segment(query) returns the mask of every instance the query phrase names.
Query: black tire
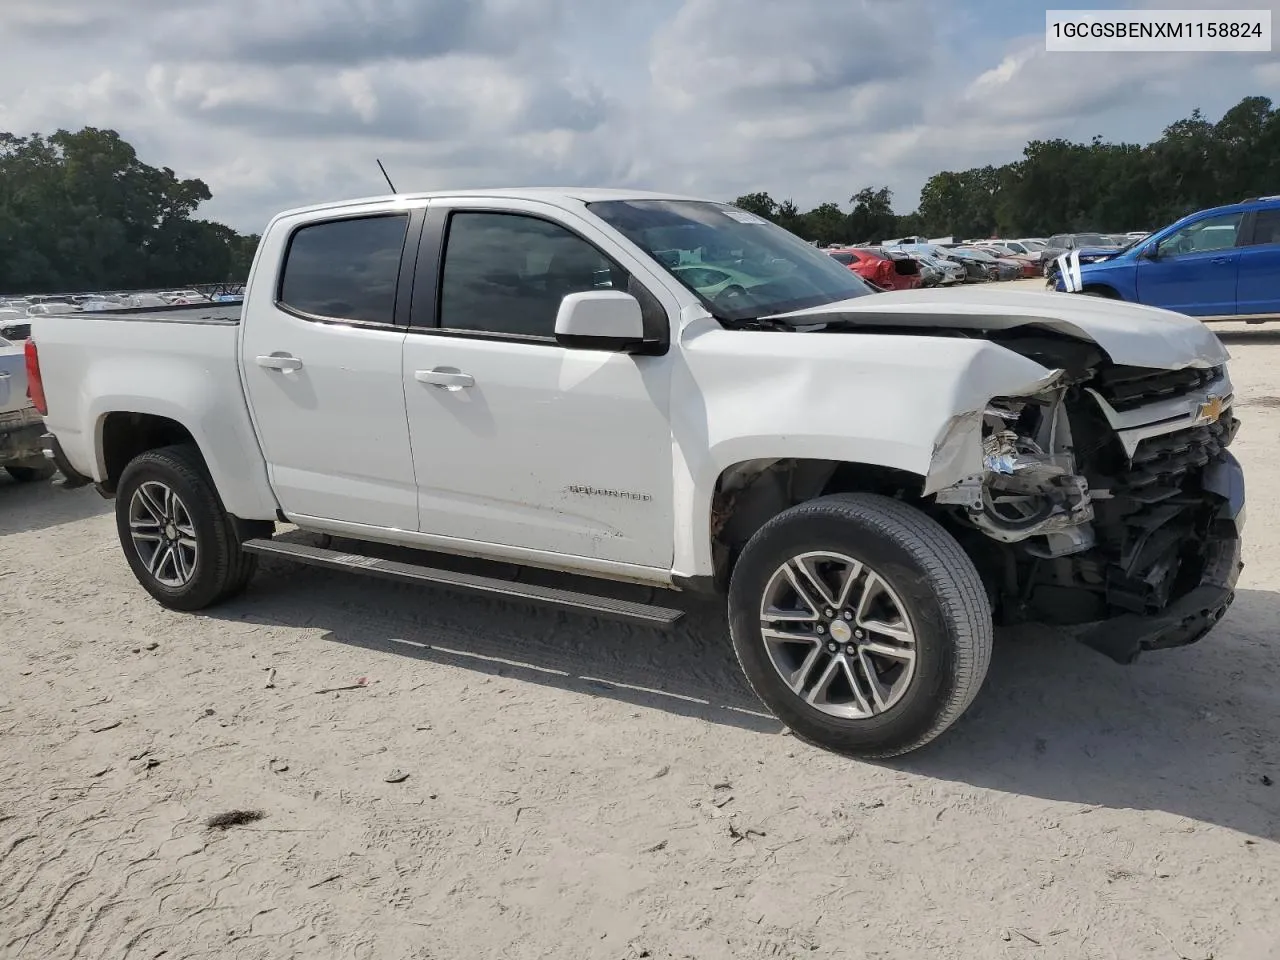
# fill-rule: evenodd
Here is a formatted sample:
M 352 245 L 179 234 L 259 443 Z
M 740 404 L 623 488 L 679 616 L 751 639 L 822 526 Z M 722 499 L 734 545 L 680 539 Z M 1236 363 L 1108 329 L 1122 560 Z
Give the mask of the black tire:
M 116 514 L 118 535 L 128 563 L 141 585 L 163 606 L 182 611 L 199 610 L 230 598 L 245 589 L 256 569 L 257 557 L 243 552 L 235 521 L 224 509 L 197 448 L 186 444 L 152 450 L 141 454 L 127 465 L 116 488 Z M 177 495 L 195 533 L 196 553 L 191 577 L 179 586 L 166 585 L 149 570 L 130 529 L 130 506 L 140 486 L 149 482 L 163 483 Z
M 48 461 L 43 459 L 39 462 L 34 462 L 27 464 L 6 465 L 6 471 L 15 482 L 22 483 L 28 483 L 44 481 L 52 478 L 56 471 L 55 465 Z
M 934 739 L 958 719 L 977 695 L 989 666 L 993 636 L 992 614 L 987 592 L 975 566 L 956 541 L 938 522 L 903 502 L 871 494 L 838 494 L 813 500 L 788 509 L 766 523 L 746 545 L 732 573 L 728 602 L 731 637 L 740 664 L 755 693 L 798 737 L 853 757 L 884 758 L 911 752 Z M 859 718 L 834 717 L 809 704 L 785 682 L 771 660 L 762 632 L 761 609 L 765 591 L 774 574 L 790 559 L 812 551 L 836 552 L 867 565 L 903 603 L 903 612 L 915 634 L 914 674 L 905 683 L 900 698 L 878 714 Z
M 1097 288 L 1093 288 L 1080 291 L 1081 295 L 1107 299 L 1117 299 L 1113 294 Z

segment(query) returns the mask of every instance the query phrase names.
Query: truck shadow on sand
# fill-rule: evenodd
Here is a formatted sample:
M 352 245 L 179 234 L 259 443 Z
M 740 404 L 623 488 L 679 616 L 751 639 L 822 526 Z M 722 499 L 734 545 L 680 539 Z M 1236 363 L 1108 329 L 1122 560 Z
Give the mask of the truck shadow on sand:
M 1253 836 L 1280 840 L 1280 661 L 1269 639 L 1280 619 L 1280 594 L 1244 589 L 1221 627 L 1195 647 L 1149 654 L 1131 667 L 1120 666 L 1057 632 L 1020 630 L 1001 633 L 986 685 L 964 719 L 932 745 L 885 765 L 922 776 L 994 790 L 1103 807 L 1158 810 L 1232 828 Z M 719 606 L 695 603 L 674 630 L 662 631 L 506 601 L 269 562 L 246 597 L 210 614 L 243 621 L 324 629 L 329 640 L 354 647 L 516 679 L 775 736 L 783 728 L 754 697 L 738 670 Z M 574 579 L 546 573 L 547 584 L 573 588 Z M 450 567 L 476 570 L 464 561 L 446 560 Z M 643 600 L 640 589 L 620 596 Z
M 4 471 L 0 470 L 0 536 L 37 531 L 102 515 L 112 511 L 114 505 L 101 497 L 90 487 L 69 490 L 53 485 L 51 481 L 20 483 L 12 481 Z

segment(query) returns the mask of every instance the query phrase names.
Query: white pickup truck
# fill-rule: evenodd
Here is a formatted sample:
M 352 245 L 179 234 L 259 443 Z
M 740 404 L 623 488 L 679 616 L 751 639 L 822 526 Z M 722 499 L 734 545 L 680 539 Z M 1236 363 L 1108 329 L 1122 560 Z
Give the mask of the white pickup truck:
M 1083 641 L 1125 663 L 1144 650 L 1195 642 L 1220 619 L 1234 596 L 1244 509 L 1243 475 L 1227 448 L 1237 429 L 1224 347 L 1198 320 L 1140 306 L 1044 293 L 914 291 L 877 294 L 827 255 L 759 217 L 722 203 L 636 192 L 534 189 L 391 196 L 286 212 L 265 229 L 241 308 L 200 307 L 35 319 L 29 354 L 50 455 L 69 479 L 115 497 L 120 543 L 137 579 L 164 606 L 189 611 L 229 599 L 244 588 L 261 553 L 362 573 L 426 581 L 664 625 L 682 615 L 674 590 L 726 595 L 730 637 L 750 684 L 777 716 L 804 738 L 856 756 L 889 756 L 919 748 L 953 723 L 976 696 L 989 664 L 995 622 L 1079 624 Z M 670 606 L 616 600 L 607 584 L 577 592 L 481 575 L 376 557 L 380 543 L 670 589 Z M 323 538 L 275 537 L 275 522 L 370 544 L 366 552 L 332 550 Z

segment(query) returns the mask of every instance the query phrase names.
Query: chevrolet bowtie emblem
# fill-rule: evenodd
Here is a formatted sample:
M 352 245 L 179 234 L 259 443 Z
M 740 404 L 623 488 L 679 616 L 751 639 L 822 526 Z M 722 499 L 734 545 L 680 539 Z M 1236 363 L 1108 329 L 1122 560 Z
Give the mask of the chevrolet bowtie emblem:
M 1197 425 L 1214 423 L 1218 421 L 1224 411 L 1224 404 L 1222 398 L 1211 394 L 1205 402 L 1198 405 L 1195 421 Z

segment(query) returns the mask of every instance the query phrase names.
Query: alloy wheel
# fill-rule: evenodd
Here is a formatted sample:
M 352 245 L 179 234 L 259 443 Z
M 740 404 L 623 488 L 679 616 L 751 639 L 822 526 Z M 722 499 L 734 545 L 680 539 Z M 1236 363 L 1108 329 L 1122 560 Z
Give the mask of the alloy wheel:
M 199 555 L 199 547 L 193 522 L 185 504 L 172 488 L 163 482 L 151 480 L 141 483 L 131 498 L 128 514 L 130 534 L 135 549 L 147 571 L 159 584 L 174 589 L 184 587 L 194 576 Z
M 760 606 L 761 634 L 774 669 L 793 693 L 824 714 L 841 719 L 864 719 L 886 712 L 903 698 L 916 672 L 916 636 L 903 602 L 881 575 L 862 562 L 838 553 L 810 552 L 793 557 L 776 570 L 765 587 Z

